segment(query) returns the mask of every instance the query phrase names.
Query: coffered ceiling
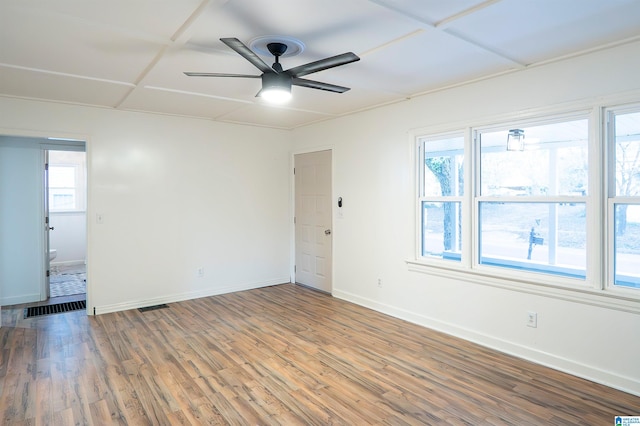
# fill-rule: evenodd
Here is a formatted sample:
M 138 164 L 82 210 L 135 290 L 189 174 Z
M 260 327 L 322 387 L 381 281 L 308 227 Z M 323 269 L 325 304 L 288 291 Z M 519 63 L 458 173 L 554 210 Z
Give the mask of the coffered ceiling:
M 289 129 L 402 100 L 447 87 L 640 39 L 640 0 L 214 0 L 3 0 L 0 4 L 0 96 L 47 100 L 119 109 L 191 116 L 226 122 Z M 341 94 L 293 86 L 293 99 L 284 106 L 272 106 L 254 95 L 260 90 L 260 79 L 187 77 L 183 71 L 250 74 L 259 75 L 261 71 L 218 40 L 223 37 L 236 37 L 249 46 L 253 39 L 269 35 L 295 37 L 305 45 L 301 54 L 281 58 L 285 69 L 349 51 L 356 53 L 362 60 L 304 77 L 352 89 Z M 265 55 L 260 57 L 270 66 L 274 58 Z

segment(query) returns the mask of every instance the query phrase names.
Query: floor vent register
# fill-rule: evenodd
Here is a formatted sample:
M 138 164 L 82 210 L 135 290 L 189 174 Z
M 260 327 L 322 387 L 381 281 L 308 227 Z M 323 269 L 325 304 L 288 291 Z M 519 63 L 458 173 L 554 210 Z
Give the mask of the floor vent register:
M 47 315 L 62 313 L 73 311 L 82 310 L 86 309 L 86 300 L 81 301 L 67 302 L 63 303 L 25 308 L 24 313 L 24 318 L 28 318 Z

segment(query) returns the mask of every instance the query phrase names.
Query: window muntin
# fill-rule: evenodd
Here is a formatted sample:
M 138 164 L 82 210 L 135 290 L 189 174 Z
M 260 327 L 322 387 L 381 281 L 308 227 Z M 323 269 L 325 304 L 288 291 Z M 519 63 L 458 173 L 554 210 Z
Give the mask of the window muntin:
M 613 278 L 613 285 L 626 288 L 640 288 L 640 241 L 640 107 L 630 111 L 611 112 L 609 123 L 612 127 L 609 131 L 609 151 L 614 164 L 609 170 L 609 202 L 611 206 L 609 210 L 612 231 L 609 243 L 612 248 L 612 261 L 609 267 L 611 271 L 609 276 Z
M 421 257 L 429 257 L 455 261 L 461 261 L 462 239 L 462 218 L 461 213 L 462 197 L 464 193 L 464 138 L 461 134 L 421 139 L 420 154 L 420 224 L 421 245 L 420 252 Z

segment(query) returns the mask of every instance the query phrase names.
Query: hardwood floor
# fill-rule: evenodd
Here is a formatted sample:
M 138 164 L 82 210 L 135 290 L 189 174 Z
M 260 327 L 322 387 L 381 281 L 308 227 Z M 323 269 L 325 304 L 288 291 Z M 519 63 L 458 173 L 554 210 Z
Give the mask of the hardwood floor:
M 82 311 L 23 320 L 21 308 L 3 308 L 3 325 L 0 331 L 0 422 L 4 424 L 95 424 L 163 425 L 188 424 L 341 424 L 566 425 L 613 425 L 614 415 L 640 415 L 640 398 L 444 335 L 293 284 L 283 285 L 171 304 L 169 308 L 143 312 L 133 310 L 88 318 Z

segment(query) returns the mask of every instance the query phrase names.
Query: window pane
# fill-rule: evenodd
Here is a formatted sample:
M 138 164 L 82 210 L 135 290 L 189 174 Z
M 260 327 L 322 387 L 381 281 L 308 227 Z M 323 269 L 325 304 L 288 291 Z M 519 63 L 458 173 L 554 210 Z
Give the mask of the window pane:
M 450 260 L 460 261 L 461 245 L 461 203 L 457 202 L 422 202 L 422 256 L 428 256 L 437 257 Z
M 587 179 L 588 119 L 582 119 L 573 121 L 523 128 L 525 139 L 525 151 L 506 151 L 508 131 L 484 132 L 479 135 L 481 156 L 481 196 L 533 196 L 558 195 L 583 196 L 587 194 Z
M 49 178 L 49 187 L 72 188 L 76 186 L 75 177 L 75 167 L 71 166 L 50 166 L 48 178 Z
M 424 164 L 424 188 L 425 196 L 458 196 L 463 195 L 463 159 L 464 137 L 455 137 L 453 138 L 441 139 L 424 142 L 424 149 L 425 153 Z
M 616 196 L 640 196 L 640 112 L 635 113 L 615 115 L 615 147 L 616 169 Z
M 640 288 L 640 205 L 624 204 L 615 204 L 615 222 L 614 243 L 615 251 L 614 258 L 615 272 L 615 284 L 621 286 Z
M 516 203 L 480 202 L 480 263 L 490 265 L 581 278 L 585 278 L 586 262 L 586 236 L 585 203 L 566 204 L 554 203 Z

